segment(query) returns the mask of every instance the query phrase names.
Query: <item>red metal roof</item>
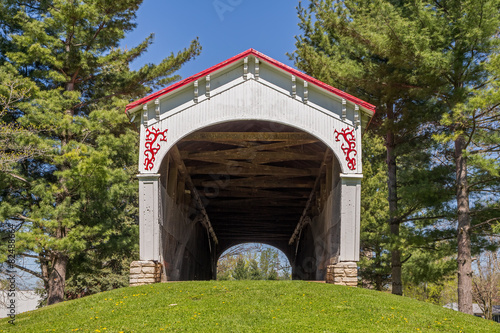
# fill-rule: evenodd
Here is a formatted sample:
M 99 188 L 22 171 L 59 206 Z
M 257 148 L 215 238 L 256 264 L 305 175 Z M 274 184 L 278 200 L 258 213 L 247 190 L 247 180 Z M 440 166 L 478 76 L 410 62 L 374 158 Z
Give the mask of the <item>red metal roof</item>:
M 178 82 L 138 100 L 131 103 L 126 106 L 126 111 L 153 100 L 161 96 L 180 88 L 205 76 L 237 61 L 250 55 L 253 55 L 262 60 L 296 76 L 336 95 L 375 113 L 375 106 L 353 96 L 338 89 L 324 83 L 312 77 L 269 57 L 253 49 L 249 49 L 231 58 L 192 76 Z

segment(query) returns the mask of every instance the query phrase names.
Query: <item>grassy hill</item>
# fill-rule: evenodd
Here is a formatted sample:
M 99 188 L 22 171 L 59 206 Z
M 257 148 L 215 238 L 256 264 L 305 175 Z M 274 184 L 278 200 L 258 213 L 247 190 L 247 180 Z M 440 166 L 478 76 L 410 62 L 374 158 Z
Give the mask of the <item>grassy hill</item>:
M 5 319 L 0 320 L 0 332 L 203 332 L 404 332 L 500 332 L 499 324 L 426 303 L 369 290 L 302 281 L 208 281 L 204 282 L 176 282 L 120 289 L 54 305 L 16 316 L 16 326 L 9 325 Z

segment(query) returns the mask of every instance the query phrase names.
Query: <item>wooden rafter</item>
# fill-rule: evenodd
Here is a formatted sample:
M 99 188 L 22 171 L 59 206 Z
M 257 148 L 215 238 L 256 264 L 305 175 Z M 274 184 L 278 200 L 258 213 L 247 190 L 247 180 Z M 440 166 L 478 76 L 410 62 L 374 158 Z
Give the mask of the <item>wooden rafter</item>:
M 188 172 L 192 175 L 204 174 L 217 175 L 249 176 L 268 175 L 276 175 L 293 177 L 308 176 L 312 176 L 317 175 L 318 169 L 310 168 L 305 168 L 301 169 L 295 168 L 271 166 L 267 165 L 258 165 L 246 162 L 227 160 L 227 164 L 221 164 L 208 166 L 194 167 L 188 167 Z
M 307 133 L 301 132 L 196 132 L 183 139 L 183 141 L 203 141 L 224 143 L 229 142 L 254 141 L 277 141 L 296 142 L 310 140 L 311 136 Z
M 280 191 L 275 191 L 255 188 L 239 187 L 232 186 L 228 189 L 222 189 L 217 192 L 217 198 L 245 198 L 250 197 L 254 198 L 283 199 L 307 199 L 309 195 L 309 191 L 296 189 L 292 190 L 289 190 L 284 193 Z M 214 196 L 210 193 L 204 193 L 202 190 L 199 194 L 208 198 L 209 199 Z
M 193 182 L 183 161 L 182 160 L 177 146 L 173 146 L 170 151 L 170 153 L 178 168 L 180 173 L 185 177 L 186 183 L 192 192 L 194 198 L 198 205 L 200 210 L 204 217 L 205 226 L 210 234 L 215 243 L 218 244 L 218 240 L 216 235 L 214 231 L 207 213 L 204 206 L 202 202 L 199 194 Z
M 196 132 L 183 139 L 179 145 L 179 154 L 184 163 L 192 181 L 203 201 L 207 213 L 217 231 L 217 235 L 223 244 L 238 239 L 286 243 L 293 232 L 296 222 L 300 217 L 321 172 L 321 164 L 325 157 L 324 146 L 319 140 L 305 132 L 231 132 L 216 131 L 212 132 Z
M 235 179 L 231 179 L 230 182 L 231 186 L 238 186 L 254 188 L 265 188 L 269 189 L 274 188 L 311 188 L 315 183 L 311 180 L 307 180 L 285 177 L 280 178 L 276 176 L 260 176 L 256 177 L 252 177 Z M 193 180 L 195 185 L 210 188 L 210 187 L 217 188 L 223 188 L 226 186 L 225 181 L 213 180 L 202 180 Z
M 293 244 L 301 229 L 304 223 L 303 223 L 315 195 L 320 182 L 320 180 L 325 169 L 330 153 L 329 149 L 325 153 L 323 161 L 320 168 L 320 171 L 315 181 L 308 199 L 298 223 L 289 241 L 289 245 Z
M 254 154 L 259 151 L 274 151 L 279 149 L 283 149 L 295 146 L 307 144 L 314 143 L 318 141 L 317 139 L 310 138 L 304 140 L 289 142 L 290 141 L 282 142 L 278 142 L 263 144 L 256 145 L 249 147 L 228 149 L 215 151 L 193 152 L 183 154 L 182 157 L 185 159 L 196 159 L 206 157 L 214 159 L 220 158 L 229 159 L 247 159 L 250 154 Z
M 208 156 L 205 154 L 201 155 L 196 153 L 181 152 L 182 157 L 183 159 L 214 163 L 224 163 L 228 160 L 246 160 L 256 164 L 261 164 L 281 162 L 294 161 L 300 160 L 303 161 L 316 161 L 320 162 L 323 158 L 323 154 L 317 153 L 316 154 L 310 153 L 306 153 L 297 149 L 277 152 L 278 151 L 257 151 L 248 149 L 247 152 L 241 150 L 237 155 L 225 154 L 228 156 L 216 158 L 213 156 Z

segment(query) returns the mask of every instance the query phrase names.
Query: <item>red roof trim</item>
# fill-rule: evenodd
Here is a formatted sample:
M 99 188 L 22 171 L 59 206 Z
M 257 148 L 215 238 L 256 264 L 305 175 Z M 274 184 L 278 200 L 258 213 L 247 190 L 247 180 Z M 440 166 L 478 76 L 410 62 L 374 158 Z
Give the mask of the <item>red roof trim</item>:
M 375 113 L 375 106 L 353 96 L 338 89 L 328 85 L 312 77 L 286 65 L 271 58 L 253 49 L 249 49 L 229 59 L 190 77 L 173 84 L 163 89 L 131 103 L 126 106 L 126 111 L 148 102 L 197 80 L 207 75 L 231 64 L 249 55 L 253 55 L 275 66 L 300 78 L 326 90 L 336 95 L 361 106 L 366 109 Z

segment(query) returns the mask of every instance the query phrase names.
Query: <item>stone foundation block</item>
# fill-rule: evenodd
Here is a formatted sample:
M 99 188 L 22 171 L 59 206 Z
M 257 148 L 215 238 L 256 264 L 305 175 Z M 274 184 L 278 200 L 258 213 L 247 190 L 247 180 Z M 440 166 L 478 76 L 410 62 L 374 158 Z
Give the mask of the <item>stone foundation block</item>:
M 326 282 L 335 284 L 339 285 L 343 285 L 356 287 L 358 282 L 357 275 L 357 264 L 354 262 L 340 262 L 335 264 L 329 265 L 327 267 Z
M 130 286 L 134 286 L 147 284 L 151 284 L 160 282 L 161 278 L 161 269 L 162 267 L 160 263 L 153 261 L 135 261 L 131 263 L 130 270 L 130 276 L 129 280 Z

